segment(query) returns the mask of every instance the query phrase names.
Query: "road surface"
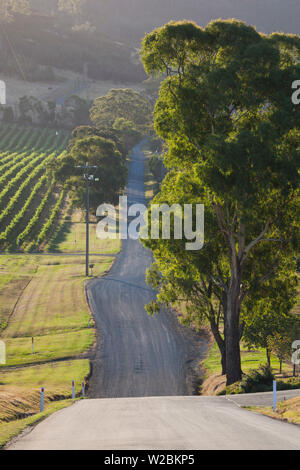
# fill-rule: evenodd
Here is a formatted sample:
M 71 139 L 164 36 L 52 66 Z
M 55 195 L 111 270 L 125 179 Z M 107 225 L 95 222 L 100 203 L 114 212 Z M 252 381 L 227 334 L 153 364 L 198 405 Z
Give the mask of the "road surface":
M 118 255 L 110 273 L 105 279 L 97 279 L 90 282 L 87 289 L 88 299 L 95 316 L 99 333 L 98 344 L 93 363 L 93 374 L 88 395 L 94 399 L 84 400 L 56 413 L 32 429 L 26 431 L 10 445 L 9 449 L 16 450 L 194 450 L 264 449 L 281 450 L 300 450 L 300 427 L 275 420 L 243 409 L 240 405 L 272 405 L 272 393 L 263 393 L 224 397 L 185 396 L 193 393 L 188 369 L 206 352 L 206 341 L 187 328 L 181 327 L 172 313 L 165 312 L 154 318 L 147 316 L 143 306 L 154 297 L 154 293 L 145 283 L 145 271 L 152 260 L 151 253 L 143 248 L 139 242 L 127 240 L 124 244 L 122 253 Z M 143 157 L 139 146 L 134 151 L 129 177 L 128 194 L 130 202 L 142 202 L 144 198 L 143 175 Z M 278 401 L 300 395 L 300 390 L 278 392 Z
M 11 445 L 10 449 L 15 450 L 151 450 L 241 450 L 300 450 L 300 427 L 279 421 L 245 410 L 223 397 L 156 397 L 152 398 L 132 398 L 89 400 L 78 402 L 72 406 L 56 413 Z
M 95 318 L 99 333 L 98 344 L 93 364 L 93 373 L 89 387 L 89 398 L 100 398 L 191 395 L 193 391 L 191 370 L 205 356 L 207 341 L 189 329 L 180 325 L 172 312 L 165 312 L 151 318 L 145 311 L 144 306 L 156 296 L 145 282 L 145 273 L 152 261 L 152 254 L 142 246 L 139 240 L 124 240 L 122 252 L 118 256 L 108 276 L 90 281 L 87 287 L 87 297 Z M 128 203 L 145 203 L 144 192 L 144 155 L 141 150 L 141 144 L 133 149 L 127 189 Z

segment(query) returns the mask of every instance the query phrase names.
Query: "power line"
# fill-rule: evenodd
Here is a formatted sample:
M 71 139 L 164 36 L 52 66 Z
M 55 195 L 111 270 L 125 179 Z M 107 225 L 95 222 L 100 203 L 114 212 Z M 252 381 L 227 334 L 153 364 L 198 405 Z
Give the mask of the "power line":
M 18 68 L 25 82 L 26 81 L 27 81 L 26 75 L 19 60 L 12 43 L 9 38 L 7 33 L 2 22 L 0 20 L 0 25 L 2 29 L 2 31 L 5 37 L 6 38 L 12 53 L 16 62 Z

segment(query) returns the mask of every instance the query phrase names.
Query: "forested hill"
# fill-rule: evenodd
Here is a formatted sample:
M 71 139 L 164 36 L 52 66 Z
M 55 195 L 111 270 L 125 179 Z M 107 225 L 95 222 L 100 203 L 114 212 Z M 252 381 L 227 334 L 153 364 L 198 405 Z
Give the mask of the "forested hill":
M 300 0 L 80 0 L 9 0 L 0 0 L 0 73 L 14 75 L 19 74 L 20 67 L 16 67 L 16 62 L 22 63 L 27 80 L 50 80 L 55 75 L 51 68 L 56 67 L 81 73 L 86 65 L 90 79 L 107 80 L 123 83 L 140 83 L 146 78 L 142 65 L 138 62 L 137 49 L 143 36 L 157 27 L 171 20 L 193 20 L 203 27 L 212 20 L 220 18 L 237 18 L 257 27 L 258 31 L 269 33 L 275 31 L 300 34 Z M 8 20 L 1 10 L 6 11 L 8 5 L 14 5 L 15 9 Z M 20 5 L 27 5 L 29 11 L 23 11 Z
M 80 7 L 81 12 L 77 21 L 83 22 L 88 21 L 100 31 L 107 34 L 115 40 L 128 41 L 138 44 L 145 33 L 171 20 L 187 19 L 192 20 L 203 26 L 213 19 L 222 18 L 237 18 L 256 26 L 258 30 L 267 33 L 280 30 L 289 33 L 300 34 L 300 0 L 295 0 L 74 0 Z M 58 11 L 58 0 L 29 0 L 34 9 L 56 15 Z
M 124 40 L 138 41 L 144 33 L 172 19 L 191 19 L 204 26 L 213 19 L 220 18 L 238 18 L 256 26 L 258 30 L 267 33 L 280 30 L 289 33 L 300 34 L 300 0 L 294 0 L 166 0 L 87 0 L 84 9 L 87 14 L 92 14 L 91 19 L 97 17 L 98 26 L 114 37 Z

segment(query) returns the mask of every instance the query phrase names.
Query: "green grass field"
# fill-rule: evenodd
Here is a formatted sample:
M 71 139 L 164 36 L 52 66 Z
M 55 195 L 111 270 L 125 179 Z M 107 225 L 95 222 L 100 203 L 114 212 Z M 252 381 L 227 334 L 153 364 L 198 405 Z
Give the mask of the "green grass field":
M 80 385 L 88 376 L 90 372 L 89 350 L 95 343 L 95 329 L 84 294 L 85 272 L 85 256 L 65 255 L 1 255 L 0 260 L 0 326 L 0 339 L 6 343 L 6 364 L 0 367 L 0 446 L 4 444 L 26 426 L 40 418 L 39 409 L 40 389 L 43 385 L 46 390 L 45 412 L 42 416 L 70 403 L 66 401 L 71 397 L 71 381 L 75 380 L 78 396 L 81 392 Z M 93 276 L 101 276 L 108 270 L 114 258 L 98 256 L 90 259 L 95 264 Z M 61 404 L 53 405 L 52 401 L 63 400 Z M 32 351 L 32 336 L 34 340 L 34 351 Z
M 53 402 L 46 405 L 44 412 L 37 412 L 24 418 L 25 417 L 15 420 L 13 420 L 7 423 L 0 423 L 0 448 L 5 446 L 9 441 L 20 434 L 23 430 L 29 426 L 36 424 L 46 418 L 51 414 L 71 405 L 74 401 L 69 399 L 57 402 Z
M 266 355 L 265 351 L 261 350 L 252 350 L 250 351 L 242 345 L 241 350 L 241 354 L 242 368 L 243 372 L 258 368 L 260 364 L 266 363 Z M 221 356 L 217 344 L 214 342 L 211 347 L 207 358 L 203 361 L 203 365 L 207 376 L 214 374 L 221 374 L 221 364 L 220 366 Z M 279 372 L 279 362 L 276 357 L 272 356 L 271 359 L 271 365 L 275 372 Z
M 45 248 L 45 251 L 63 253 L 84 253 L 86 248 L 86 225 L 84 219 L 85 216 L 83 211 L 79 210 L 73 210 L 70 215 L 66 214 L 65 220 L 62 223 L 56 234 L 49 242 Z M 97 224 L 94 217 L 90 224 L 90 234 L 89 238 L 90 250 L 91 254 L 117 254 L 121 248 L 121 239 L 111 240 L 110 239 L 104 240 L 98 239 L 96 235 L 96 228 Z
M 70 134 L 62 130 L 57 137 L 54 129 L 37 129 L 26 127 L 0 124 L 0 339 L 6 345 L 6 364 L 0 366 L 0 446 L 29 424 L 70 403 L 72 379 L 77 384 L 77 395 L 81 393 L 80 385 L 90 374 L 90 351 L 95 343 L 95 328 L 85 296 L 85 223 L 83 211 L 74 209 L 66 191 L 56 185 L 47 174 L 47 165 L 56 157 L 56 153 L 64 153 Z M 102 257 L 98 254 L 114 255 L 121 250 L 121 240 L 99 240 L 96 236 L 96 218 L 91 213 L 90 240 L 90 263 L 94 265 L 92 276 L 102 276 L 113 263 L 113 257 Z M 45 413 L 39 414 L 40 389 L 43 385 L 46 390 Z
M 24 255 L 17 258 L 19 268 L 26 279 L 24 289 L 14 290 L 14 296 L 9 297 L 9 305 L 14 307 L 8 316 L 8 304 L 0 305 L 0 319 L 2 325 L 8 325 L 1 331 L 1 339 L 5 341 L 7 349 L 7 366 L 33 363 L 75 356 L 85 351 L 94 344 L 94 331 L 91 327 L 89 310 L 84 295 L 84 257 L 66 256 L 52 256 Z M 17 268 L 13 262 L 14 256 L 2 256 L 0 260 L 1 266 L 5 267 L 7 284 L 1 289 L 3 298 L 5 298 L 5 290 L 9 289 L 9 280 Z M 112 262 L 111 258 L 104 258 L 98 257 L 90 260 L 95 264 L 94 275 L 101 275 L 108 269 Z M 34 354 L 31 353 L 32 336 L 34 339 Z M 10 281 L 15 285 L 15 280 Z

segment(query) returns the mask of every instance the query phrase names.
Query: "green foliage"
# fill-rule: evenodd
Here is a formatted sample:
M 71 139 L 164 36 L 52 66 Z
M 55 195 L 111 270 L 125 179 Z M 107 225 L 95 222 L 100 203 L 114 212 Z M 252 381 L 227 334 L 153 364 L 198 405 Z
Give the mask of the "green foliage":
M 273 385 L 274 376 L 270 368 L 266 365 L 262 365 L 258 370 L 254 370 L 245 375 L 240 383 L 240 387 L 243 393 L 250 393 L 267 391 Z
M 295 332 L 290 330 L 290 331 L 283 333 L 276 332 L 271 336 L 267 337 L 268 349 L 275 355 L 276 355 L 280 363 L 280 373 L 282 368 L 282 362 L 285 360 L 289 360 L 293 352 L 292 347 L 292 343 L 295 338 L 296 340 Z
M 48 219 L 43 226 L 37 237 L 37 243 L 39 244 L 43 242 L 46 238 L 56 219 L 62 207 L 63 202 L 66 194 L 64 190 L 62 190 L 56 204 L 52 209 L 50 213 L 50 215 Z
M 242 380 L 231 385 L 225 388 L 226 389 L 219 393 L 219 395 L 232 394 L 252 393 L 267 392 L 272 391 L 273 387 L 273 380 L 275 380 L 275 377 L 269 367 L 265 365 L 259 367 L 259 369 L 250 371 L 244 375 Z M 277 390 L 280 391 L 298 389 L 300 388 L 300 377 L 291 377 L 284 381 L 282 380 L 277 380 Z
M 277 390 L 284 390 L 299 389 L 300 387 L 300 377 L 291 377 L 284 381 L 280 381 L 282 380 L 277 381 Z
M 88 135 L 81 137 L 82 129 L 77 131 L 78 137 L 71 140 L 69 148 L 69 152 L 63 155 L 49 166 L 49 170 L 53 173 L 55 180 L 61 184 L 63 184 L 65 188 L 70 190 L 74 205 L 78 207 L 84 207 L 86 199 L 86 184 L 83 178 L 83 170 L 77 167 L 87 163 L 98 168 L 94 173 L 94 177 L 99 177 L 99 182 L 95 182 L 91 187 L 90 194 L 90 200 L 91 208 L 96 209 L 101 203 L 117 203 L 120 192 L 124 187 L 126 182 L 127 170 L 121 155 L 118 151 L 114 142 L 97 135 Z
M 144 133 L 148 131 L 152 121 L 152 110 L 149 101 L 138 93 L 131 89 L 111 89 L 107 94 L 96 99 L 90 112 L 91 121 L 99 128 L 112 127 L 116 121 L 118 119 L 122 118 L 134 124 L 137 130 Z
M 294 302 L 294 265 L 291 261 L 299 247 L 300 203 L 299 181 L 300 161 L 300 107 L 293 105 L 291 98 L 291 84 L 300 74 L 298 38 L 277 40 L 273 37 L 260 34 L 254 28 L 236 20 L 215 20 L 202 29 L 193 22 L 171 22 L 147 35 L 143 40 L 142 59 L 147 73 L 168 75 L 161 86 L 154 113 L 156 133 L 167 143 L 168 151 L 164 156 L 164 163 L 169 171 L 154 202 L 171 204 L 200 203 L 205 204 L 205 244 L 201 252 L 186 252 L 184 240 L 146 240 L 145 244 L 153 251 L 157 269 L 160 274 L 158 304 L 186 301 L 189 320 L 199 322 L 208 321 L 225 360 L 228 384 L 238 381 L 241 376 L 239 344 L 243 331 L 243 318 L 255 316 L 254 312 L 264 312 L 267 307 L 283 316 L 287 314 Z
M 220 395 L 229 394 L 256 393 L 259 392 L 266 392 L 272 390 L 273 382 L 275 378 L 270 368 L 266 365 L 261 365 L 258 369 L 249 371 L 248 373 L 243 376 L 242 380 L 231 385 L 226 388 Z
M 142 133 L 138 130 L 136 126 L 133 122 L 121 117 L 115 120 L 113 124 L 112 128 L 120 143 L 122 147 L 122 151 L 123 155 L 127 155 L 131 148 L 132 148 L 140 141 L 142 137 Z
M 23 242 L 33 236 L 35 231 L 39 231 L 50 213 L 51 220 L 52 203 L 51 198 L 53 194 L 57 189 L 46 173 L 46 165 L 56 158 L 56 146 L 58 155 L 66 145 L 68 136 L 61 134 L 58 138 L 54 132 L 45 128 L 42 132 L 38 129 L 22 128 L 14 127 L 11 134 L 9 127 L 4 130 L 11 138 L 1 140 L 1 145 L 12 150 L 3 153 L 2 159 L 0 154 L 1 165 L 0 174 L 0 241 L 2 249 L 21 249 Z
M 160 155 L 155 154 L 151 156 L 149 160 L 149 164 L 150 170 L 158 183 L 162 183 L 161 182 L 163 178 L 164 170 L 162 159 Z
M 243 341 L 250 347 L 261 347 L 265 348 L 270 352 L 268 340 L 276 334 L 287 335 L 291 337 L 291 341 L 297 338 L 300 333 L 300 322 L 298 318 L 289 313 L 297 302 L 298 298 L 297 286 L 298 282 L 297 278 L 295 274 L 294 263 L 290 262 L 289 264 L 285 263 L 281 268 L 281 272 L 277 277 L 266 282 L 262 288 L 255 292 L 254 290 L 252 297 L 245 298 L 243 313 L 244 328 Z

